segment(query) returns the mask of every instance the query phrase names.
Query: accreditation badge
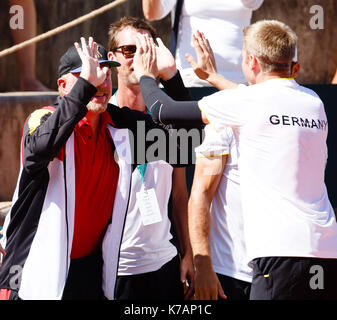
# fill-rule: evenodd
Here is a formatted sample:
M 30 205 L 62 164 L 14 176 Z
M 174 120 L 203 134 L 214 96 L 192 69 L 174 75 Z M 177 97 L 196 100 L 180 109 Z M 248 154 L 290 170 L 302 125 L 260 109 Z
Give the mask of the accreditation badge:
M 145 226 L 157 223 L 162 221 L 162 219 L 158 202 L 155 191 L 153 188 L 149 189 L 146 189 L 143 184 L 141 191 L 139 191 L 136 195 L 137 201 L 140 209 L 142 221 L 143 225 Z

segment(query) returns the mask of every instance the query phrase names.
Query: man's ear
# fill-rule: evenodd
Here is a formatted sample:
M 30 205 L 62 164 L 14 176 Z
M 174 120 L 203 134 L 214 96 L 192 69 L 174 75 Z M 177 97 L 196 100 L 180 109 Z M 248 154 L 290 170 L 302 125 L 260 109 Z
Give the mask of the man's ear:
M 253 55 L 249 55 L 249 66 L 251 70 L 255 71 L 259 66 L 259 62 L 257 58 Z
M 109 60 L 113 61 L 117 61 L 116 58 L 115 54 L 111 51 L 109 51 L 107 55 Z
M 62 96 L 66 94 L 65 90 L 66 92 L 66 79 L 63 78 L 65 77 L 62 77 L 57 80 L 58 89 L 60 93 L 61 97 Z
M 291 78 L 296 78 L 299 73 L 300 69 L 300 64 L 301 63 L 297 62 L 295 63 L 294 63 L 292 67 Z

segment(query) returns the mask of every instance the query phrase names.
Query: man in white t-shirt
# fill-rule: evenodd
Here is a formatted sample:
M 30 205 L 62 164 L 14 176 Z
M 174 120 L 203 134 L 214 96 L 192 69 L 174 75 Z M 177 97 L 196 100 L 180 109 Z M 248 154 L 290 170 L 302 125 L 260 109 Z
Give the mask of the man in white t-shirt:
M 128 201 L 128 206 L 119 256 L 118 275 L 116 282 L 115 299 L 124 300 L 184 299 L 184 282 L 188 281 L 189 287 L 185 294 L 185 298 L 189 298 L 193 293 L 194 274 L 192 256 L 187 227 L 187 205 L 188 197 L 185 178 L 185 167 L 173 167 L 165 161 L 156 161 L 134 167 L 131 182 L 131 190 Z M 118 61 L 121 65 L 117 72 L 118 90 L 110 99 L 110 103 L 120 107 L 126 106 L 132 109 L 146 113 L 147 111 L 139 86 L 139 82 L 133 74 L 133 58 L 136 50 L 135 43 L 137 33 L 147 34 L 151 37 L 156 38 L 156 31 L 144 20 L 134 17 L 124 17 L 110 25 L 109 32 L 109 59 Z M 168 81 L 178 74 L 173 57 L 165 47 L 161 46 L 161 60 L 158 64 L 160 69 L 160 76 L 166 90 L 168 90 Z M 177 246 L 180 250 L 179 255 L 176 246 L 172 243 L 171 224 L 169 217 L 169 199 L 172 194 L 172 218 L 178 242 Z M 150 194 L 150 199 L 144 199 L 147 211 L 142 210 L 143 196 L 144 189 Z M 148 209 L 154 203 L 158 206 L 152 211 Z
M 139 78 L 145 103 L 150 107 L 153 119 L 164 124 L 188 120 L 198 122 L 210 123 L 219 132 L 226 126 L 232 127 L 238 148 L 245 236 L 248 259 L 253 267 L 253 278 L 250 299 L 328 299 L 337 298 L 337 227 L 335 215 L 329 200 L 324 182 L 324 173 L 327 157 L 326 141 L 328 129 L 328 125 L 323 103 L 313 91 L 297 84 L 294 79 L 290 79 L 297 43 L 297 36 L 288 26 L 280 22 L 264 20 L 256 23 L 244 29 L 244 46 L 242 52 L 242 69 L 250 86 L 240 85 L 234 89 L 221 91 L 206 97 L 198 102 L 176 102 L 154 88 L 153 63 L 144 64 L 149 51 L 143 43 L 150 44 L 147 38 L 138 37 L 138 44 L 141 48 L 142 55 L 135 55 L 135 72 Z M 198 105 L 202 111 L 198 113 Z
M 209 124 L 205 128 L 205 138 L 202 144 L 195 149 L 197 159 L 195 165 L 194 178 L 189 203 L 189 228 L 196 272 L 195 277 L 195 299 L 210 300 L 226 297 L 230 300 L 248 300 L 252 278 L 252 270 L 248 265 L 244 237 L 241 197 L 236 145 L 232 129 L 227 127 L 218 133 Z
M 241 53 L 243 41 L 242 29 L 250 24 L 253 11 L 258 9 L 262 4 L 264 0 L 183 0 L 177 35 L 177 41 L 175 54 L 177 66 L 181 73 L 185 86 L 190 87 L 196 87 L 209 86 L 208 82 L 201 79 L 196 76 L 185 57 L 187 53 L 193 53 L 193 48 L 191 40 L 193 35 L 197 30 L 201 30 L 210 41 L 214 52 L 219 73 L 230 80 L 239 83 L 245 83 L 246 81 L 241 69 Z M 174 8 L 180 0 L 142 0 L 144 16 L 151 21 L 161 19 L 168 15 Z

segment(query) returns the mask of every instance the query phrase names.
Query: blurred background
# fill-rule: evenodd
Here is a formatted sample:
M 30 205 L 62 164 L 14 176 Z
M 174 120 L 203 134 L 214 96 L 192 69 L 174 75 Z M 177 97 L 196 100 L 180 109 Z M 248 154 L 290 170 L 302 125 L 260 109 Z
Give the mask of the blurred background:
M 330 83 L 337 68 L 337 0 L 265 0 L 261 8 L 254 12 L 252 22 L 263 19 L 278 19 L 288 24 L 297 34 L 299 38 L 298 58 L 301 63 L 301 72 L 297 79 L 301 84 L 319 84 Z M 70 45 L 82 35 L 86 37 L 92 35 L 100 43 L 107 46 L 107 35 L 109 24 L 126 15 L 143 17 L 141 0 L 131 0 L 97 17 L 50 38 L 38 43 L 36 49 L 36 69 L 37 77 L 46 87 L 56 90 L 57 70 L 59 58 Z M 35 0 L 37 19 L 37 35 L 41 34 L 90 12 L 102 6 L 111 2 L 111 0 Z M 0 59 L 0 92 L 19 91 L 19 73 L 15 53 Z M 9 26 L 9 4 L 7 0 L 1 0 L 0 5 L 0 27 L 1 32 L 0 51 L 14 45 Z M 313 16 L 309 9 L 314 5 L 320 5 L 324 10 L 324 29 L 311 29 L 310 20 Z M 171 19 L 169 15 L 163 20 L 151 24 L 157 29 L 165 44 L 169 43 L 171 23 Z M 29 20 L 24 22 L 29 25 Z

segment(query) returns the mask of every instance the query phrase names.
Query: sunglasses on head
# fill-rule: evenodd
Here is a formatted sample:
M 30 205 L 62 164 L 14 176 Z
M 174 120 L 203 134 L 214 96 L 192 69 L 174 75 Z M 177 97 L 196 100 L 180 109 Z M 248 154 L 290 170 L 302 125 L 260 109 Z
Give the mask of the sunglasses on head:
M 120 46 L 112 50 L 114 52 L 121 52 L 124 56 L 126 58 L 132 58 L 135 54 L 137 49 L 136 45 L 122 45 L 124 46 Z

